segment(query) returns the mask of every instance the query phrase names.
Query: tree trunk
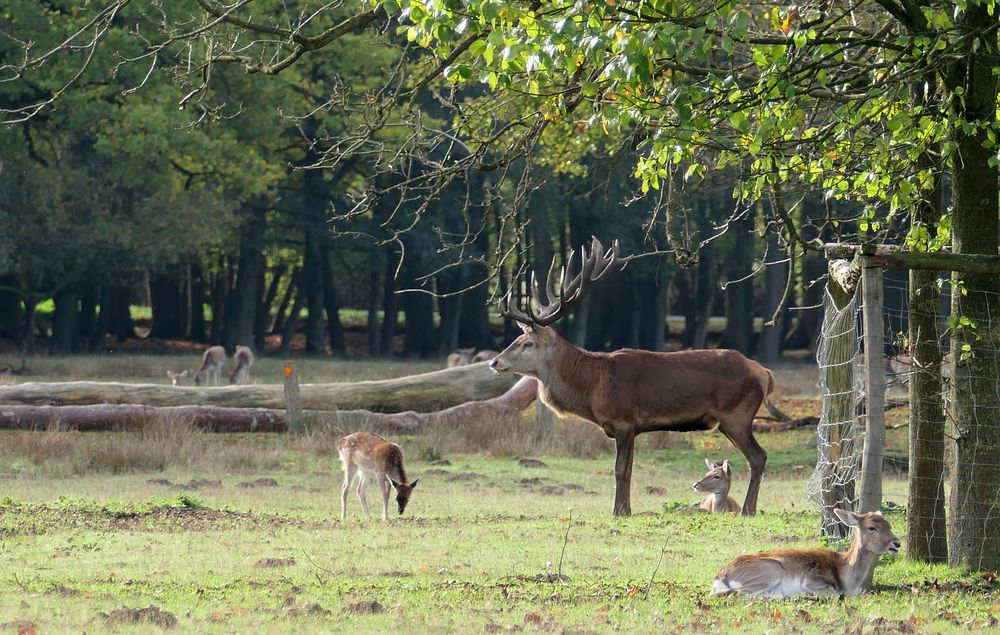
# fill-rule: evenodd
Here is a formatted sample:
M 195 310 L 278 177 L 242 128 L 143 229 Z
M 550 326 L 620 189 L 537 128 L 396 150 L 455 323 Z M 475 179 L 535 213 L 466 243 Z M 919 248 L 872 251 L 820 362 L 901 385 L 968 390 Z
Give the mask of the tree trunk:
M 368 352 L 370 357 L 377 357 L 382 355 L 382 341 L 378 317 L 379 295 L 375 292 L 381 288 L 379 249 L 374 245 L 369 249 L 368 268 L 368 279 L 370 291 L 367 295 L 366 318 L 366 324 L 368 339 Z
M 331 348 L 334 355 L 343 358 L 347 356 L 343 325 L 340 319 L 340 307 L 339 296 L 336 289 L 334 273 L 330 256 L 331 249 L 327 248 L 322 251 L 322 263 L 324 274 L 324 293 L 325 307 Z
M 98 325 L 97 313 L 99 302 L 99 289 L 97 284 L 87 284 L 82 287 L 81 292 L 80 309 L 77 327 L 78 338 L 74 345 L 74 352 L 92 351 L 91 343 Z
M 995 322 L 999 309 L 996 293 L 1000 293 L 1000 279 L 994 274 L 967 274 L 955 272 L 952 276 L 952 317 L 971 320 L 971 325 L 959 324 L 952 330 L 951 351 L 954 359 L 952 393 L 956 441 L 956 465 L 952 471 L 950 509 L 950 559 L 953 565 L 964 564 L 975 570 L 1000 570 L 1000 533 L 996 529 L 1000 516 L 997 497 L 1000 490 L 1000 427 L 996 415 L 1000 410 L 1000 394 L 996 391 L 999 325 Z M 998 85 L 993 69 L 1000 65 L 995 30 L 998 19 L 986 5 L 969 5 L 959 16 L 955 28 L 982 36 L 963 38 L 964 50 L 952 51 L 957 60 L 946 77 L 950 88 L 965 87 L 965 96 L 952 102 L 957 118 L 971 123 L 967 133 L 962 125 L 952 129 L 957 148 L 953 156 L 953 203 L 952 248 L 955 253 L 996 255 L 998 251 L 997 211 L 1000 200 L 996 167 L 989 165 L 997 157 L 987 133 L 995 123 Z
M 228 350 L 234 350 L 239 345 L 249 345 L 254 342 L 254 328 L 261 290 L 260 281 L 263 263 L 264 233 L 266 228 L 265 211 L 263 203 L 250 210 L 250 217 L 243 228 L 241 239 L 235 283 L 226 303 L 225 322 L 221 336 L 221 344 Z
M 190 315 L 189 321 L 190 329 L 190 338 L 196 342 L 204 342 L 206 337 L 204 307 L 206 296 L 206 288 L 203 270 L 200 263 L 194 262 L 191 265 L 191 292 Z
M 306 297 L 307 291 L 304 286 L 300 285 L 291 310 L 285 322 L 282 334 L 280 349 L 280 355 L 286 355 L 290 352 L 293 338 L 297 329 L 301 312 L 306 303 Z
M 789 262 L 767 265 L 765 271 L 765 287 L 763 307 L 763 320 L 766 324 L 771 320 L 782 299 L 788 276 Z M 782 313 L 775 325 L 762 327 L 756 359 L 765 365 L 776 363 L 782 358 L 783 343 L 787 320 L 787 310 Z M 767 239 L 767 257 L 770 262 L 782 259 L 778 233 L 770 232 Z
M 730 223 L 730 229 L 733 233 L 733 252 L 727 274 L 728 282 L 725 292 L 726 318 L 726 327 L 720 347 L 734 349 L 749 357 L 754 355 L 753 323 L 753 301 L 754 279 L 752 275 L 753 257 L 753 239 L 754 217 L 748 212 L 744 217 Z
M 210 325 L 209 342 L 217 345 L 221 340 L 221 334 L 226 319 L 225 308 L 230 289 L 229 280 L 226 264 L 227 260 L 224 255 L 219 257 L 218 270 L 212 277 L 212 317 Z
M 702 248 L 697 269 L 696 308 L 694 313 L 695 321 L 695 326 L 692 333 L 691 346 L 696 349 L 706 348 L 708 343 L 708 334 L 716 297 L 716 291 L 718 287 L 718 264 L 716 258 L 716 242 L 712 241 Z
M 312 354 L 324 354 L 326 350 L 326 322 L 324 317 L 325 303 L 324 282 L 325 274 L 318 237 L 311 231 L 307 231 L 306 236 L 303 281 L 306 294 L 305 298 L 307 310 L 305 352 Z
M 300 386 L 303 408 L 319 410 L 362 409 L 387 412 L 398 412 L 412 410 L 427 412 L 471 401 L 492 398 L 508 390 L 516 381 L 513 374 L 496 375 L 485 362 L 474 364 L 388 380 L 333 384 L 304 384 Z M 284 408 L 284 387 L 280 384 L 232 385 L 217 387 L 178 387 L 162 384 L 130 384 L 111 382 L 60 382 L 56 383 L 28 383 L 0 386 L 0 403 L 11 405 L 51 405 L 142 404 L 154 406 L 176 406 L 194 404 L 205 406 Z
M 286 290 L 275 313 L 275 317 L 270 330 L 270 334 L 279 334 L 284 332 L 286 321 L 287 323 L 287 313 L 289 306 L 296 297 L 301 284 L 302 274 L 302 268 L 296 267 L 293 272 Z
M 102 301 L 101 313 L 107 312 L 108 331 L 120 342 L 136 337 L 136 335 L 130 313 L 130 293 L 128 287 L 121 285 L 107 285 L 105 289 L 105 297 Z
M 0 337 L 19 338 L 19 328 L 21 317 L 21 301 L 17 292 L 9 289 L 0 288 Z M 0 287 L 17 288 L 17 279 L 10 275 L 0 275 Z
M 166 270 L 150 275 L 149 282 L 152 317 L 152 324 L 149 337 L 162 338 L 177 338 L 185 336 L 182 326 L 182 286 L 176 267 L 170 267 Z
M 399 257 L 393 248 L 386 248 L 386 273 L 384 277 L 383 296 L 383 320 L 381 328 L 382 355 L 389 357 L 395 355 L 395 338 L 397 327 L 398 305 L 398 297 L 396 293 L 397 283 L 395 279 L 396 269 L 399 261 Z
M 61 291 L 54 296 L 55 312 L 53 320 L 50 347 L 51 353 L 55 355 L 67 355 L 73 353 L 78 333 L 80 292 L 76 289 L 67 289 Z
M 417 291 L 411 291 L 404 294 L 402 303 L 405 314 L 405 328 L 404 355 L 412 357 L 427 357 L 433 355 L 436 349 L 436 335 L 434 327 L 433 299 L 430 295 Z M 405 289 L 418 287 L 414 273 L 420 265 L 419 260 L 412 254 L 407 257 L 403 267 L 404 283 L 400 286 Z

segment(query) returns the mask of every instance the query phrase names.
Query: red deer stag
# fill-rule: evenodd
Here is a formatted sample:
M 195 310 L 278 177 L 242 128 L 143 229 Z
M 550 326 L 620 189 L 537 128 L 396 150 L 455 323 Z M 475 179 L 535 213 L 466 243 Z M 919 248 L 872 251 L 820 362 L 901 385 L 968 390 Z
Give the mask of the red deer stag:
M 523 312 L 509 294 L 500 312 L 519 323 L 524 333 L 489 363 L 496 372 L 512 372 L 537 378 L 540 399 L 557 412 L 574 414 L 600 426 L 608 437 L 616 441 L 617 455 L 615 468 L 616 488 L 613 512 L 617 517 L 631 515 L 630 488 L 635 436 L 640 433 L 665 430 L 686 431 L 717 429 L 743 453 L 750 467 L 751 475 L 742 514 L 754 515 L 767 454 L 753 436 L 752 423 L 756 412 L 774 387 L 770 371 L 734 350 L 699 350 L 664 352 L 624 349 L 609 353 L 590 352 L 572 345 L 549 326 L 565 314 L 585 294 L 591 285 L 624 266 L 617 242 L 606 252 L 595 237 L 589 253 L 585 247 L 581 255 L 581 271 L 572 279 L 564 266 L 556 280 L 555 263 L 550 267 L 547 283 L 548 303 L 542 303 L 535 274 L 531 274 L 532 300 L 539 308 L 537 314 L 531 305 Z M 567 262 L 574 261 L 572 251 Z

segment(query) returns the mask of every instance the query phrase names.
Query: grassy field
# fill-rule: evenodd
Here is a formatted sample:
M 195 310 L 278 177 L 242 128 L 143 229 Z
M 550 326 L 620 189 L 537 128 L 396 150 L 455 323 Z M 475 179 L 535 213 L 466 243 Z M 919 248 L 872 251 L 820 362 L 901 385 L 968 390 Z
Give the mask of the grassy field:
M 760 436 L 770 458 L 757 518 L 697 513 L 690 484 L 704 473 L 703 458 L 731 458 L 737 467 L 734 495 L 741 500 L 747 476 L 744 460 L 720 436 L 708 432 L 641 436 L 633 478 L 633 518 L 611 518 L 613 449 L 599 432 L 583 423 L 558 421 L 551 429 L 535 432 L 529 425 L 485 435 L 480 421 L 399 438 L 411 476 L 421 479 L 404 517 L 392 510 L 392 524 L 364 521 L 352 491 L 346 521 L 339 521 L 340 470 L 333 448 L 338 429 L 295 438 L 272 435 L 209 435 L 180 421 L 160 421 L 131 432 L 84 434 L 61 431 L 0 434 L 0 632 L 148 632 L 173 627 L 182 632 L 571 632 L 575 633 L 634 632 L 964 632 L 996 626 L 1000 594 L 992 579 L 886 557 L 875 573 L 876 593 L 856 599 L 759 600 L 709 597 L 706 592 L 717 568 L 740 553 L 780 546 L 820 545 L 815 508 L 803 498 L 814 455 L 811 430 Z M 905 533 L 906 480 L 894 478 L 886 482 L 889 517 L 899 535 Z M 905 450 L 906 429 L 891 430 L 888 444 L 897 453 Z M 369 501 L 377 519 L 377 493 L 369 491 Z M 357 372 L 327 370 L 329 377 Z

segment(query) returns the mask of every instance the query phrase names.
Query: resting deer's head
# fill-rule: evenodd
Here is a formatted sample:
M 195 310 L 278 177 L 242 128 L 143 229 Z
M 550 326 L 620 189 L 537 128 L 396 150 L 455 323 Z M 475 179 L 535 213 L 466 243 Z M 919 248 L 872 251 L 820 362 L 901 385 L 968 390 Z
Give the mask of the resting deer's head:
M 709 493 L 719 493 L 726 492 L 730 489 L 732 478 L 732 470 L 728 458 L 719 464 L 708 459 L 704 459 L 709 470 L 704 477 L 696 482 L 692 486 L 695 491 Z
M 838 508 L 833 511 L 838 518 L 848 525 L 858 528 L 858 536 L 862 549 L 878 554 L 886 553 L 894 555 L 898 554 L 900 547 L 900 541 L 892 532 L 890 524 L 879 511 L 860 514 Z
M 182 380 L 188 375 L 188 370 L 184 370 L 180 372 L 174 372 L 167 370 L 166 372 L 168 377 L 170 378 L 173 386 L 177 386 L 181 384 Z
M 391 483 L 396 492 L 396 502 L 397 500 L 399 514 L 402 515 L 409 501 L 411 494 L 419 479 L 416 479 L 409 484 L 399 483 L 391 479 L 390 482 Z
M 593 237 L 589 252 L 585 245 L 581 250 L 580 270 L 576 276 L 570 277 L 566 266 L 557 270 L 553 258 L 546 280 L 546 293 L 548 301 L 544 301 L 536 274 L 531 272 L 531 297 L 525 310 L 519 309 L 512 292 L 500 304 L 500 313 L 518 323 L 523 333 L 489 363 L 495 372 L 513 372 L 529 375 L 536 375 L 539 369 L 547 367 L 559 340 L 556 331 L 549 326 L 567 314 L 595 283 L 623 267 L 626 261 L 619 256 L 619 247 L 617 239 L 606 252 L 598 239 Z M 568 264 L 572 263 L 576 251 L 571 251 L 567 259 Z

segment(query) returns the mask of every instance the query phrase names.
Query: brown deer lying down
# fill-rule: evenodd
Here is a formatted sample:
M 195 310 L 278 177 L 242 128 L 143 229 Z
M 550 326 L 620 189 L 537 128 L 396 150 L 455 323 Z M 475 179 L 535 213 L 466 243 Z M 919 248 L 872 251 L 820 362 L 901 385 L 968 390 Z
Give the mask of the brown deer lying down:
M 449 368 L 466 365 L 470 364 L 475 348 L 460 348 L 447 356 L 447 367 Z
M 236 348 L 233 356 L 234 364 L 234 370 L 230 377 L 230 384 L 242 384 L 247 383 L 249 376 L 249 371 L 255 360 L 255 356 L 251 348 L 241 345 Z
M 356 432 L 338 440 L 337 448 L 344 472 L 341 501 L 342 505 L 341 519 L 345 519 L 348 491 L 355 478 L 359 479 L 357 491 L 365 518 L 370 521 L 370 516 L 365 495 L 368 484 L 373 481 L 378 484 L 382 497 L 383 506 L 382 521 L 389 522 L 388 510 L 389 490 L 390 484 L 395 490 L 399 514 L 402 514 L 419 479 L 408 484 L 403 462 L 403 454 L 398 446 L 377 435 L 364 432 Z
M 735 499 L 728 495 L 731 486 L 732 476 L 732 469 L 727 459 L 720 463 L 715 463 L 709 459 L 705 459 L 708 470 L 707 474 L 700 480 L 694 483 L 692 487 L 695 491 L 708 493 L 700 502 L 700 509 L 710 512 L 740 512 L 741 508 Z
M 210 379 L 215 384 L 220 383 L 221 373 L 226 360 L 226 352 L 223 346 L 212 346 L 205 350 L 203 354 L 203 360 L 201 368 L 195 373 L 194 380 L 196 384 L 200 385 Z
M 539 399 L 559 413 L 572 413 L 601 427 L 608 437 L 615 439 L 617 452 L 615 470 L 616 488 L 613 512 L 617 517 L 631 515 L 630 486 L 635 435 L 652 431 L 688 431 L 717 429 L 741 451 L 750 466 L 751 476 L 742 512 L 746 515 L 754 514 L 767 455 L 753 436 L 753 417 L 774 386 L 772 372 L 734 350 L 693 350 L 677 352 L 659 352 L 625 349 L 609 353 L 588 352 L 573 345 L 548 326 L 560 318 L 584 295 L 590 285 L 623 266 L 625 261 L 619 258 L 617 241 L 607 253 L 595 237 L 589 254 L 584 248 L 580 273 L 571 280 L 564 268 L 557 282 L 554 263 L 549 272 L 547 288 L 549 304 L 541 303 L 537 281 L 532 277 L 533 301 L 541 307 L 538 313 L 518 309 L 511 295 L 500 312 L 519 323 L 524 333 L 489 363 L 496 372 L 513 372 L 539 379 Z
M 882 553 L 898 554 L 901 541 L 892 533 L 890 523 L 878 512 L 859 514 L 836 508 L 835 513 L 844 522 L 856 528 L 851 546 L 847 552 L 841 553 L 826 549 L 785 549 L 740 556 L 722 568 L 713 581 L 711 592 L 714 596 L 735 593 L 765 597 L 780 598 L 803 594 L 818 595 L 822 594 L 853 597 L 859 595 L 865 581 Z
M 494 350 L 488 349 L 484 349 L 477 352 L 471 359 L 470 363 L 477 363 L 491 360 L 499 354 L 499 352 Z

